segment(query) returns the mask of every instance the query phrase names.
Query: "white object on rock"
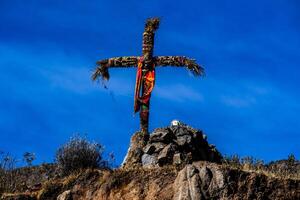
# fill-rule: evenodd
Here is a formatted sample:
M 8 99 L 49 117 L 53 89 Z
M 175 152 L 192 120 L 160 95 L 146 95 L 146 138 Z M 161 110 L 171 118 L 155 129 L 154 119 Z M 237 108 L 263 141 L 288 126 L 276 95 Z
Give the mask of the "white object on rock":
M 180 121 L 176 120 L 172 120 L 171 122 L 171 126 L 179 126 L 181 124 Z

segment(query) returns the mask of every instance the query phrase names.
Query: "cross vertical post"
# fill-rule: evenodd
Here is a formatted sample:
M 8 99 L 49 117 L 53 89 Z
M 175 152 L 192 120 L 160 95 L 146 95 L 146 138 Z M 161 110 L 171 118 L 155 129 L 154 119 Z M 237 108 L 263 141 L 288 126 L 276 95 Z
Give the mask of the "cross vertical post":
M 142 56 L 142 78 L 143 76 L 141 83 L 141 93 L 142 95 L 146 93 L 147 93 L 147 85 L 145 82 L 146 72 L 154 70 L 153 52 L 154 46 L 154 42 L 155 32 L 157 29 L 159 25 L 159 19 L 155 18 L 150 20 L 149 19 L 146 23 L 145 28 L 143 35 Z M 140 101 L 140 127 L 142 132 L 144 133 L 148 133 L 149 116 L 150 102 L 150 95 L 149 98 L 144 101 Z

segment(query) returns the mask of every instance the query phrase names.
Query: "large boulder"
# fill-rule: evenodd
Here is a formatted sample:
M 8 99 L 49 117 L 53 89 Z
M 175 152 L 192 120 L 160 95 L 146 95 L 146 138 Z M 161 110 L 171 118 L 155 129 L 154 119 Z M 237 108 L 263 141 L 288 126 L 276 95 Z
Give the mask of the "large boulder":
M 173 185 L 174 193 L 173 200 L 191 200 L 195 199 L 199 200 L 204 199 L 220 199 L 220 191 L 224 189 L 226 179 L 225 181 L 224 172 L 216 165 L 208 165 L 210 164 L 203 165 L 200 163 L 195 162 L 195 163 L 187 165 L 179 172 L 175 181 Z

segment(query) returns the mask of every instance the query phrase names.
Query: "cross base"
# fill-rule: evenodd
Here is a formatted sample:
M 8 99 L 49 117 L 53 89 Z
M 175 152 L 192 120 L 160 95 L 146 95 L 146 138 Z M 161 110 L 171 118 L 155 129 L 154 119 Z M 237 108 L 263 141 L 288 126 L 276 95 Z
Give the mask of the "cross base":
M 140 126 L 141 132 L 145 133 L 143 134 L 148 134 L 148 130 L 149 118 L 149 106 L 142 105 L 141 107 L 140 114 Z

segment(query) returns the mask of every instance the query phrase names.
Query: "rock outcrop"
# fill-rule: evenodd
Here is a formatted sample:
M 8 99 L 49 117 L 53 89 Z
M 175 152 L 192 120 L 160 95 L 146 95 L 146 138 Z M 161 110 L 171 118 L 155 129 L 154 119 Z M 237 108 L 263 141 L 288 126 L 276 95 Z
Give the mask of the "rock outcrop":
M 123 163 L 123 168 L 130 167 L 161 167 L 167 165 L 180 165 L 182 166 L 197 161 L 208 161 L 217 163 L 221 162 L 222 157 L 214 145 L 208 144 L 206 135 L 202 131 L 194 129 L 185 125 L 179 124 L 179 125 L 155 129 L 152 134 L 148 135 L 138 132 L 132 136 L 130 147 Z
M 246 200 L 255 199 L 267 200 L 284 199 L 300 199 L 300 181 L 292 180 L 279 180 L 275 178 L 271 178 L 265 175 L 227 168 L 211 163 L 195 162 L 184 167 L 178 174 L 174 182 L 173 187 L 174 193 L 172 199 L 175 200 L 194 200 L 215 199 L 222 200 L 235 199 L 248 199 Z

